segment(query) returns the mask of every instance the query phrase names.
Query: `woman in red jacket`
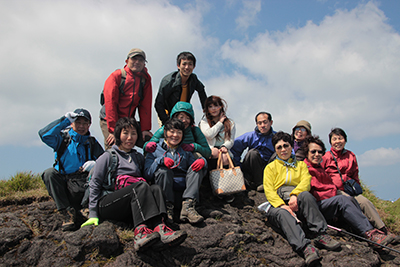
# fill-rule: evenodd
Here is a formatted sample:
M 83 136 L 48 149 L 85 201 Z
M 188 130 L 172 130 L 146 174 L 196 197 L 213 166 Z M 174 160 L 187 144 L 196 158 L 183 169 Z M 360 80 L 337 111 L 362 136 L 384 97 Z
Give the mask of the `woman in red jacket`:
M 321 165 L 329 175 L 337 189 L 337 194 L 341 194 L 349 196 L 344 190 L 342 179 L 345 181 L 353 179 L 360 185 L 359 176 L 359 171 L 356 157 L 354 153 L 344 148 L 347 141 L 347 134 L 340 128 L 333 128 L 329 135 L 329 141 L 331 145 L 331 150 L 325 153 Z M 382 231 L 387 235 L 388 231 L 385 225 L 381 219 L 375 207 L 367 198 L 360 194 L 353 198 L 359 203 L 362 211 L 374 227 Z
M 325 146 L 318 136 L 310 136 L 305 140 L 302 148 L 307 158 L 303 161 L 307 164 L 309 172 L 311 176 L 311 187 L 310 191 L 317 201 L 318 207 L 328 222 L 336 218 L 343 220 L 352 227 L 354 231 L 358 234 L 382 245 L 386 245 L 393 241 L 393 236 L 385 234 L 379 230 L 374 228 L 360 210 L 359 206 L 348 197 L 344 195 L 337 195 L 337 188 L 330 177 L 321 165 L 322 157 L 325 152 Z

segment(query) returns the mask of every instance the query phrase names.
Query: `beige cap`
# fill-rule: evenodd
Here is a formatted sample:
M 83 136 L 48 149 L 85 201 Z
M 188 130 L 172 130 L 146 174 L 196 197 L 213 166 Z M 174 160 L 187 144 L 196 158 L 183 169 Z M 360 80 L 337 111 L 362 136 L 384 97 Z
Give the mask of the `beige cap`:
M 302 120 L 300 121 L 299 121 L 293 129 L 295 129 L 297 127 L 303 127 L 307 129 L 309 134 L 311 134 L 311 125 L 308 121 Z
M 131 58 L 138 55 L 142 56 L 145 60 L 147 63 L 146 56 L 146 55 L 144 51 L 138 48 L 134 48 L 130 50 L 127 56 L 127 58 Z

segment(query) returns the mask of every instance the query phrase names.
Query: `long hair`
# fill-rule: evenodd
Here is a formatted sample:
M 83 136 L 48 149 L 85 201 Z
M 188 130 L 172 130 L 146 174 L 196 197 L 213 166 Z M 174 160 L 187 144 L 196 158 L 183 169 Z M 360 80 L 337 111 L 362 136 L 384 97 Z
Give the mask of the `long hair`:
M 208 112 L 208 107 L 212 104 L 217 106 L 221 106 L 221 108 L 220 112 L 225 114 L 226 113 L 227 105 L 226 101 L 217 96 L 213 95 L 210 95 L 206 100 L 204 106 L 204 113 L 210 127 L 214 126 L 216 124 L 213 120 L 213 119 L 212 115 Z M 230 139 L 231 137 L 231 128 L 232 126 L 230 121 L 228 117 L 227 116 L 223 123 L 224 127 L 225 140 L 226 139 Z M 219 140 L 221 137 L 218 135 L 216 138 Z

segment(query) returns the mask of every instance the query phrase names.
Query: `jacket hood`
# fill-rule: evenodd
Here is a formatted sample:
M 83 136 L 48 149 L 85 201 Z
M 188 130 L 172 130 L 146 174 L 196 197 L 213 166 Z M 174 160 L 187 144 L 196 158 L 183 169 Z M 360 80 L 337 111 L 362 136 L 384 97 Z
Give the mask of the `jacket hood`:
M 176 113 L 182 112 L 186 112 L 190 117 L 191 115 L 191 117 L 194 122 L 194 113 L 193 108 L 191 104 L 186 102 L 180 102 L 182 101 L 178 102 L 177 102 L 171 111 L 171 117 Z

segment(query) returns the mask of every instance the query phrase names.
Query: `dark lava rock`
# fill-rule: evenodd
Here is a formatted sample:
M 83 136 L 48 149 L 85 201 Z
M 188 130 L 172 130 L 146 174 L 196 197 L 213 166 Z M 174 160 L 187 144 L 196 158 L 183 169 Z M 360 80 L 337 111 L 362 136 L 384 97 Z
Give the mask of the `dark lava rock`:
M 29 199 L 18 203 L 0 203 L 0 267 L 7 266 L 91 266 L 95 267 L 152 266 L 162 267 L 181 266 L 305 266 L 304 259 L 294 251 L 285 239 L 271 228 L 263 214 L 256 210 L 256 206 L 265 201 L 265 195 L 252 190 L 246 194 L 238 194 L 233 202 L 228 204 L 212 195 L 209 186 L 203 185 L 201 192 L 201 202 L 198 210 L 205 218 L 204 223 L 194 226 L 187 223 L 177 224 L 171 228 L 187 230 L 188 237 L 180 246 L 160 251 L 149 250 L 142 253 L 136 253 L 133 248 L 131 226 L 123 223 L 106 221 L 97 226 L 88 226 L 72 232 L 62 232 L 60 228 L 61 224 L 61 217 L 56 211 L 56 207 L 53 201 L 45 198 L 38 200 Z M 375 251 L 366 243 L 329 229 L 328 233 L 342 244 L 342 248 L 337 251 L 320 250 L 321 257 L 320 266 L 400 266 L 400 254 L 388 250 Z M 388 246 L 400 251 L 400 244 L 396 243 Z

